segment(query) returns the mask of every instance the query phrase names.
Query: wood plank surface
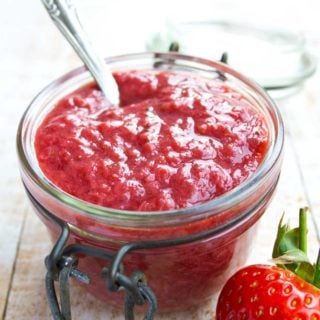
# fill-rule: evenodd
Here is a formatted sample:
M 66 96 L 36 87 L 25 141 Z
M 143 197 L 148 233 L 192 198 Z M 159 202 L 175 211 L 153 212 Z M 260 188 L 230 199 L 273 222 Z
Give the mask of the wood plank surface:
M 43 260 L 51 247 L 46 230 L 32 211 L 24 193 L 20 180 L 15 145 L 15 136 L 19 120 L 26 106 L 41 88 L 56 77 L 80 64 L 79 60 L 61 37 L 44 11 L 40 1 L 2 0 L 0 14 L 0 95 L 2 104 L 0 108 L 0 144 L 1 148 L 0 211 L 0 319 L 8 320 L 21 319 L 50 319 L 44 288 L 44 277 L 45 271 Z M 282 174 L 277 192 L 272 204 L 260 222 L 259 234 L 253 245 L 252 253 L 248 262 L 268 262 L 274 237 L 274 231 L 282 212 L 286 211 L 287 217 L 296 222 L 299 207 L 308 205 L 312 212 L 312 223 L 309 229 L 311 255 L 315 257 L 319 244 L 320 236 L 316 229 L 320 227 L 320 88 L 320 72 L 317 72 L 305 85 L 299 93 L 278 102 L 286 123 L 286 146 Z M 123 16 L 121 21 L 108 10 L 112 10 L 112 3 L 96 0 L 84 0 L 79 4 L 82 11 L 96 16 L 96 21 L 84 20 L 91 33 L 98 24 L 94 40 L 102 51 L 112 54 L 140 50 L 144 48 L 142 33 L 133 40 L 128 31 L 129 26 L 120 30 L 121 24 L 126 18 L 134 24 L 134 17 L 130 17 L 130 12 Z M 115 310 L 96 300 L 82 289 L 72 286 L 72 308 L 74 319 L 104 319 L 117 320 L 123 318 L 121 311 Z M 320 11 L 320 4 L 314 0 L 309 1 L 307 7 L 304 1 L 284 1 L 281 6 L 289 5 L 294 12 L 286 18 L 288 24 L 298 20 L 301 27 L 313 41 L 313 51 L 320 55 L 320 26 L 315 22 L 316 12 Z M 214 300 L 182 313 L 159 315 L 155 319 L 168 320 L 205 320 L 214 319 Z M 114 34 L 104 20 L 105 15 L 117 26 L 119 33 Z M 220 8 L 235 6 L 235 2 L 231 1 L 218 1 Z M 132 27 L 137 33 L 146 29 L 145 24 L 138 24 Z M 105 33 L 114 44 L 111 49 L 108 41 L 102 42 Z M 115 8 L 125 7 L 125 1 L 120 1 Z M 119 35 L 123 37 L 127 36 L 127 40 L 117 42 Z M 254 0 L 245 2 L 254 9 Z M 132 3 L 129 12 L 134 10 Z M 303 12 L 300 19 L 299 9 Z M 148 17 L 148 24 L 153 20 Z

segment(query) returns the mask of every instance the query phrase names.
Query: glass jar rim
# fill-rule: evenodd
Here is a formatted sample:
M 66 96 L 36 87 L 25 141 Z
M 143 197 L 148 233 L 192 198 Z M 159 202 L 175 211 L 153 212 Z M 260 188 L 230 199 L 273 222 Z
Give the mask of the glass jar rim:
M 263 99 L 274 116 L 276 129 L 276 134 L 272 146 L 271 143 L 263 161 L 253 174 L 235 188 L 214 199 L 189 207 L 172 210 L 158 211 L 134 211 L 117 209 L 96 205 L 77 198 L 63 191 L 50 182 L 44 175 L 40 169 L 40 167 L 36 168 L 30 163 L 23 141 L 24 131 L 24 124 L 28 119 L 31 110 L 41 103 L 40 102 L 51 94 L 53 90 L 62 85 L 61 84 L 76 78 L 88 72 L 84 67 L 77 68 L 65 74 L 52 82 L 39 92 L 39 93 L 31 102 L 21 118 L 17 133 L 17 148 L 18 154 L 22 168 L 39 187 L 51 196 L 60 202 L 90 217 L 109 221 L 130 220 L 128 221 L 161 220 L 174 217 L 178 219 L 184 216 L 195 215 L 215 209 L 217 214 L 222 212 L 240 202 L 242 198 L 254 192 L 256 183 L 269 172 L 280 157 L 284 141 L 284 128 L 281 115 L 276 105 L 263 88 L 253 81 L 231 68 L 227 65 L 219 62 L 178 53 L 167 53 L 150 52 L 146 53 L 136 53 L 116 56 L 104 59 L 111 68 L 113 63 L 123 62 L 136 59 L 143 59 L 173 61 L 181 60 L 187 63 L 197 63 L 234 77 Z

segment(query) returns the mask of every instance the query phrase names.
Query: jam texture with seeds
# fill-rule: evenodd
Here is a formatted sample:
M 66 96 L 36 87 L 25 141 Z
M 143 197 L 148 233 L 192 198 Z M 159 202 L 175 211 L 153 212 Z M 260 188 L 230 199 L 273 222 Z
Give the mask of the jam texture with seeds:
M 233 189 L 255 172 L 265 155 L 269 142 L 267 125 L 264 116 L 238 92 L 220 81 L 173 71 L 132 71 L 114 72 L 120 90 L 121 106 L 112 107 L 107 104 L 99 90 L 92 84 L 75 91 L 58 102 L 45 118 L 37 131 L 35 145 L 39 165 L 47 178 L 57 186 L 69 194 L 94 204 L 125 210 L 148 211 L 170 210 L 189 207 L 215 198 Z

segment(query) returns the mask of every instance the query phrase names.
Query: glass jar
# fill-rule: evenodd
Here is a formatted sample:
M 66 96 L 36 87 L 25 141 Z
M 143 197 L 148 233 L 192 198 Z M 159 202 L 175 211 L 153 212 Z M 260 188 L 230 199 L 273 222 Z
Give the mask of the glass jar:
M 160 311 L 184 309 L 198 304 L 218 293 L 227 277 L 244 264 L 249 252 L 258 221 L 265 211 L 274 193 L 280 172 L 284 135 L 282 119 L 275 105 L 263 89 L 226 65 L 221 63 L 185 55 L 170 53 L 145 53 L 113 57 L 106 60 L 112 70 L 153 69 L 176 70 L 211 78 L 218 77 L 228 85 L 241 93 L 265 117 L 269 132 L 269 146 L 263 161 L 254 174 L 236 188 L 210 201 L 188 208 L 168 211 L 146 212 L 137 212 L 112 209 L 94 205 L 71 196 L 55 186 L 44 176 L 37 162 L 34 145 L 35 136 L 37 129 L 46 115 L 61 98 L 92 81 L 88 72 L 82 67 L 63 76 L 46 87 L 32 102 L 23 116 L 18 131 L 17 142 L 23 183 L 32 196 L 46 209 L 69 225 L 71 232 L 69 243 L 80 243 L 104 249 L 109 252 L 116 252 L 124 243 L 146 240 L 158 241 L 188 237 L 211 230 L 211 236 L 185 244 L 153 249 L 137 250 L 127 254 L 124 259 L 124 268 L 127 274 L 139 270 L 146 274 L 149 285 L 156 295 Z M 91 282 L 85 287 L 97 297 L 115 305 L 122 305 L 123 294 L 108 292 L 100 271 L 106 266 L 106 261 L 82 255 L 79 259 L 78 268 L 89 275 Z M 59 231 L 57 226 L 44 217 L 40 210 L 35 210 L 49 230 L 52 240 L 56 241 Z

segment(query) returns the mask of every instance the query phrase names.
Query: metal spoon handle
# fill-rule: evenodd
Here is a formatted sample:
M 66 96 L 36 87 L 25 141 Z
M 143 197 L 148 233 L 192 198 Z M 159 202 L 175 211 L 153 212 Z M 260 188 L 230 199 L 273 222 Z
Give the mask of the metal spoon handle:
M 70 0 L 42 0 L 42 1 L 54 23 L 72 46 L 91 73 L 105 96 L 112 104 L 117 105 L 119 104 L 119 90 L 116 82 L 106 64 L 96 53 L 88 39 L 88 37 L 84 31 L 78 17 L 75 7 Z

